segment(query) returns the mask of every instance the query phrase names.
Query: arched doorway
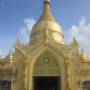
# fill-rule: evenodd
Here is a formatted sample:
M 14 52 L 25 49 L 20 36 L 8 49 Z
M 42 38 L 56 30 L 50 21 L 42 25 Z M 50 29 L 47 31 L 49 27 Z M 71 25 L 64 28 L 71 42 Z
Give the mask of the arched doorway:
M 33 89 L 36 90 L 61 90 L 61 77 L 60 74 L 61 76 L 60 64 L 58 60 L 56 59 L 58 58 L 54 58 L 56 57 L 48 52 L 46 52 L 40 56 L 36 61 L 34 65 L 33 72 Z

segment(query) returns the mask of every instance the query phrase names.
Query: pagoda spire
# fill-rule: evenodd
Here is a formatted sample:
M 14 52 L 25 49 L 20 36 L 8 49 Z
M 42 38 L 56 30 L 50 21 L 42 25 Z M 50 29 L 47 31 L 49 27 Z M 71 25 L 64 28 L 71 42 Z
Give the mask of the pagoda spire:
M 49 5 L 51 0 L 44 0 L 45 3 L 49 3 Z
M 50 9 L 50 0 L 44 0 L 44 13 L 50 13 L 51 12 Z
M 12 50 L 10 50 L 9 59 L 10 61 L 8 62 L 12 63 L 13 61 L 13 54 Z
M 54 18 L 51 13 L 50 6 L 50 0 L 44 0 L 44 6 L 43 13 L 40 19 L 40 20 L 45 19 L 50 20 L 54 20 Z
M 43 0 L 46 2 L 50 2 L 52 0 Z

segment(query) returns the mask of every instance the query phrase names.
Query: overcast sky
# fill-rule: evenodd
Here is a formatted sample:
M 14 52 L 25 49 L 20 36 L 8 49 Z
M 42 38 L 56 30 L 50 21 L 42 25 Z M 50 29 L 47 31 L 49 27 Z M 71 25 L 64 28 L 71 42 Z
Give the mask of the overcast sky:
M 12 48 L 15 41 L 18 36 L 22 42 L 27 42 L 29 36 L 27 32 L 27 28 L 30 31 L 33 25 L 38 19 L 40 16 L 42 12 L 43 4 L 43 0 L 0 0 L 0 49 L 2 53 L 2 55 L 7 55 L 10 50 L 10 48 Z M 90 0 L 51 0 L 51 9 L 53 14 L 58 22 L 61 26 L 63 31 L 64 31 L 65 35 L 65 40 L 67 41 L 69 41 L 73 38 L 71 37 L 76 37 L 76 38 L 79 42 L 80 43 L 80 47 L 84 48 L 86 53 L 90 54 L 90 40 L 89 42 L 90 36 Z

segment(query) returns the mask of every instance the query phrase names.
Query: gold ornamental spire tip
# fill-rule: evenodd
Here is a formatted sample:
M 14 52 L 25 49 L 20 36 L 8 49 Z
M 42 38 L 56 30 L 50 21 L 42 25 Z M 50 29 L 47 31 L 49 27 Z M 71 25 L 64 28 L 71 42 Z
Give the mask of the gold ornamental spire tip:
M 12 50 L 10 50 L 10 54 L 9 57 L 10 61 L 8 62 L 12 63 L 13 61 L 13 54 Z
M 50 1 L 52 0 L 44 0 L 44 6 L 42 16 L 41 15 L 40 20 L 50 20 L 55 21 L 54 17 L 52 15 L 50 7 Z
M 50 3 L 50 0 L 43 0 L 46 2 Z

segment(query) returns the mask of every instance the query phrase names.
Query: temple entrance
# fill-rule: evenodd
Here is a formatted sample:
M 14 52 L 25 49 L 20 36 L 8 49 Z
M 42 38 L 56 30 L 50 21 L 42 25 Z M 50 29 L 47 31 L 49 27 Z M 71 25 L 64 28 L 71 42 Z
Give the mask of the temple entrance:
M 11 81 L 5 80 L 0 80 L 0 90 L 11 90 Z
M 61 65 L 60 67 L 61 63 L 59 63 L 59 62 L 55 57 L 55 56 L 48 51 L 48 52 L 43 53 L 36 61 L 33 68 L 33 75 L 32 79 L 33 85 L 32 83 L 33 90 L 61 90 L 62 86 L 61 88 L 62 83 L 61 72 Z
M 83 90 L 90 90 L 90 81 L 84 81 L 82 84 L 82 86 Z
M 50 76 L 52 77 L 48 76 L 41 76 L 43 77 L 39 76 L 35 76 L 34 78 L 33 76 L 34 85 L 33 83 L 34 87 L 34 90 L 61 90 L 60 87 L 61 87 L 60 84 L 60 77 L 58 76 Z

